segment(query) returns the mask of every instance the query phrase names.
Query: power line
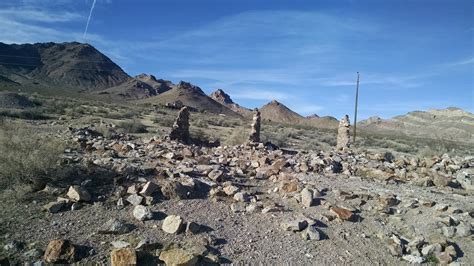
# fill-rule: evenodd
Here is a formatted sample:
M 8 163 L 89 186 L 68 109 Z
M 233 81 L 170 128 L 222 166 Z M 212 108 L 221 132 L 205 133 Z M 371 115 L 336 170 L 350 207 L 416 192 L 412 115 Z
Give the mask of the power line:
M 358 103 L 359 85 L 359 72 L 357 72 L 357 82 L 356 89 L 355 106 L 354 123 L 354 133 L 353 140 L 355 146 L 356 136 L 356 127 L 357 119 Z

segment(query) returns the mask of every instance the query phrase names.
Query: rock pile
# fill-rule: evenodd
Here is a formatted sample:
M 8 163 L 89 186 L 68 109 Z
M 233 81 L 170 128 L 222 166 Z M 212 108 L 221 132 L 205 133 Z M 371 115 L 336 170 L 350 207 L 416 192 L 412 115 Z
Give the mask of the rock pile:
M 169 136 L 171 140 L 176 140 L 185 143 L 190 143 L 189 124 L 189 117 L 190 115 L 188 107 L 184 106 L 186 107 L 181 108 L 175 121 L 172 127 L 172 130 Z
M 88 186 L 88 182 L 81 180 L 58 194 L 59 198 L 45 207 L 53 217 L 61 216 L 55 212 L 71 210 L 73 204 L 83 204 L 83 209 L 100 208 L 102 201 L 106 202 L 106 208 L 115 207 L 114 203 L 129 216 L 128 224 L 120 218 L 109 217 L 97 231 L 102 237 L 113 235 L 134 234 L 133 225 L 158 230 L 173 239 L 192 238 L 202 236 L 205 226 L 189 220 L 188 213 L 180 213 L 178 209 L 165 211 L 176 215 L 167 215 L 161 223 L 156 224 L 158 204 L 196 198 L 222 204 L 232 218 L 240 215 L 274 217 L 277 230 L 306 241 L 326 241 L 327 237 L 325 230 L 331 230 L 343 222 L 345 228 L 355 227 L 365 219 L 384 226 L 379 238 L 384 241 L 388 253 L 407 261 L 419 263 L 431 258 L 448 263 L 459 256 L 453 251 L 453 242 L 472 237 L 472 212 L 416 193 L 428 186 L 440 193 L 450 193 L 454 191 L 460 195 L 469 195 L 473 178 L 474 157 L 461 157 L 444 155 L 440 157 L 421 158 L 409 155 L 396 155 L 389 153 L 355 152 L 348 150 L 348 119 L 342 119 L 338 144 L 346 152 L 311 152 L 290 154 L 282 150 L 269 149 L 262 145 L 248 145 L 209 147 L 191 145 L 159 138 L 137 139 L 127 135 L 116 136 L 112 139 L 89 133 L 92 129 L 72 130 L 71 138 L 82 144 L 83 149 L 64 153 L 71 163 L 86 165 L 91 169 L 109 170 L 115 175 L 112 193 L 103 195 Z M 199 252 L 178 246 L 161 249 L 155 256 L 166 263 L 194 263 L 205 259 L 219 262 L 207 248 L 200 248 Z M 111 245 L 118 250 L 109 255 L 113 266 L 122 263 L 134 263 L 136 259 L 134 245 L 122 240 Z M 64 247 L 56 260 L 48 257 L 48 262 L 60 261 L 66 263 L 74 262 L 77 258 L 69 254 L 74 250 L 70 243 L 58 243 L 47 249 L 47 254 L 53 254 L 56 246 Z M 186 138 L 182 132 L 186 109 L 181 109 L 173 130 L 182 142 Z M 257 141 L 260 128 L 260 119 L 257 111 L 254 120 L 250 141 Z M 363 186 L 344 190 L 334 185 L 337 180 L 343 180 L 339 184 L 349 182 L 365 182 Z M 419 240 L 419 221 L 412 219 L 422 214 L 420 220 L 434 220 L 423 224 L 426 228 L 423 239 Z M 387 188 L 396 189 L 398 183 L 407 186 L 406 191 L 395 193 Z M 296 213 L 292 220 L 280 219 L 287 213 Z M 143 243 L 138 245 L 141 250 L 151 245 Z M 185 132 L 190 128 L 186 118 Z M 307 216 L 315 213 L 319 214 L 317 218 Z M 322 180 L 329 180 L 325 187 Z M 383 189 L 375 190 L 375 184 Z M 325 228 L 321 223 L 330 224 Z
M 249 143 L 253 144 L 258 143 L 260 143 L 260 137 L 261 121 L 261 117 L 260 113 L 258 109 L 257 108 L 254 112 L 252 121 L 250 134 L 249 139 Z
M 340 151 L 346 151 L 350 146 L 350 127 L 349 116 L 345 115 L 340 121 L 338 129 L 337 142 L 337 144 L 336 149 Z

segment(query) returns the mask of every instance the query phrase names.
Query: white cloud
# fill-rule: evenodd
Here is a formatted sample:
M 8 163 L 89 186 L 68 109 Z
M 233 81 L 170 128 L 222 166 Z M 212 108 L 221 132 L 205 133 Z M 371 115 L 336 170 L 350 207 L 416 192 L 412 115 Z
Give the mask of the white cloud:
M 275 100 L 282 101 L 287 100 L 293 98 L 293 96 L 287 93 L 283 92 L 267 90 L 255 89 L 256 90 L 242 89 L 237 90 L 239 91 L 232 92 L 234 91 L 229 91 L 230 94 L 233 99 L 248 100 L 263 100 L 268 101 Z
M 289 107 L 294 111 L 298 113 L 303 115 L 316 114 L 324 109 L 324 107 L 319 105 L 305 104 L 300 104 L 298 105 L 290 105 Z
M 446 64 L 448 65 L 446 66 L 461 66 L 465 65 L 474 64 L 474 57 L 469 57 L 471 58 L 468 58 L 454 62 Z
M 32 21 L 50 23 L 57 22 L 61 22 L 76 21 L 84 18 L 82 16 L 76 13 L 66 12 L 54 12 L 29 8 L 9 8 L 0 10 L 0 17 L 4 19 L 9 19 L 15 21 Z

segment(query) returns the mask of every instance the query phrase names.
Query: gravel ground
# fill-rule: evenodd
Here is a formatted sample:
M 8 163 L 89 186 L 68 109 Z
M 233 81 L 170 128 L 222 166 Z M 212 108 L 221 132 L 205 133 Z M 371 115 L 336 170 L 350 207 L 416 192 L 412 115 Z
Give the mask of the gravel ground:
M 81 262 L 107 262 L 112 248 L 110 241 L 123 240 L 135 245 L 140 240 L 146 238 L 165 245 L 169 243 L 195 243 L 204 238 L 214 238 L 214 246 L 220 253 L 222 262 L 280 264 L 383 264 L 396 265 L 406 263 L 399 258 L 390 255 L 385 243 L 387 237 L 394 231 L 402 236 L 411 234 L 424 235 L 427 239 L 437 234 L 436 219 L 439 215 L 434 207 L 399 208 L 401 212 L 391 215 L 382 214 L 374 210 L 362 210 L 358 215 L 363 218 L 356 222 L 323 219 L 328 212 L 324 202 L 342 206 L 350 204 L 350 200 L 340 201 L 336 195 L 336 190 L 371 195 L 393 193 L 401 200 L 400 207 L 410 200 L 433 201 L 439 204 L 448 204 L 466 212 L 471 211 L 474 205 L 474 197 L 470 194 L 464 196 L 451 193 L 450 191 L 418 187 L 407 184 L 387 184 L 356 178 L 349 179 L 342 176 L 309 176 L 301 175 L 300 180 L 310 186 L 326 191 L 321 204 L 304 209 L 291 194 L 284 197 L 277 193 L 267 192 L 277 185 L 267 180 L 247 180 L 246 184 L 255 192 L 259 192 L 265 197 L 264 201 L 272 201 L 284 206 L 283 211 L 264 213 L 234 213 L 231 209 L 231 197 L 218 201 L 210 199 L 168 200 L 157 203 L 151 207 L 155 214 L 155 219 L 143 222 L 139 222 L 132 217 L 133 206 L 127 206 L 120 210 L 112 200 L 93 204 L 86 204 L 82 209 L 51 214 L 41 211 L 41 206 L 51 200 L 47 196 L 39 194 L 34 196 L 36 203 L 21 204 L 6 200 L 0 203 L 1 208 L 2 244 L 15 240 L 26 244 L 24 251 L 18 251 L 17 256 L 34 247 L 44 250 L 49 240 L 59 238 L 66 238 L 78 245 L 85 246 L 88 254 Z M 281 222 L 295 217 L 304 217 L 318 220 L 317 227 L 326 235 L 325 239 L 319 241 L 302 239 L 299 233 L 284 231 L 280 226 Z M 205 226 L 204 232 L 196 235 L 182 234 L 174 235 L 165 233 L 161 228 L 163 218 L 170 214 L 179 215 L 187 222 L 193 221 Z M 125 235 L 105 235 L 97 233 L 99 228 L 112 217 L 121 219 L 135 226 L 134 230 Z M 471 237 L 454 240 L 461 251 L 458 262 L 469 264 L 474 263 L 474 245 Z M 152 258 L 146 257 L 142 262 L 153 262 Z

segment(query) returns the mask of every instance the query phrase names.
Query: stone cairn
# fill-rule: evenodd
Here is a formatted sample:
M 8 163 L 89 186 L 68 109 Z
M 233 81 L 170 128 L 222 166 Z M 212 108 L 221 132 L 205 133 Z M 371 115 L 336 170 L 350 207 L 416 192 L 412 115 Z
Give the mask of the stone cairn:
M 260 143 L 260 136 L 261 122 L 261 118 L 260 113 L 258 109 L 255 109 L 251 126 L 251 130 L 249 138 L 249 143 L 252 144 L 256 144 Z
M 339 124 L 337 139 L 337 144 L 336 149 L 339 151 L 346 151 L 350 146 L 350 125 L 349 116 L 345 115 L 341 120 Z
M 181 142 L 188 143 L 190 142 L 189 125 L 189 118 L 190 114 L 188 109 L 185 105 L 185 107 L 181 108 L 176 119 L 174 123 L 170 134 L 169 137 L 172 140 L 176 140 Z

